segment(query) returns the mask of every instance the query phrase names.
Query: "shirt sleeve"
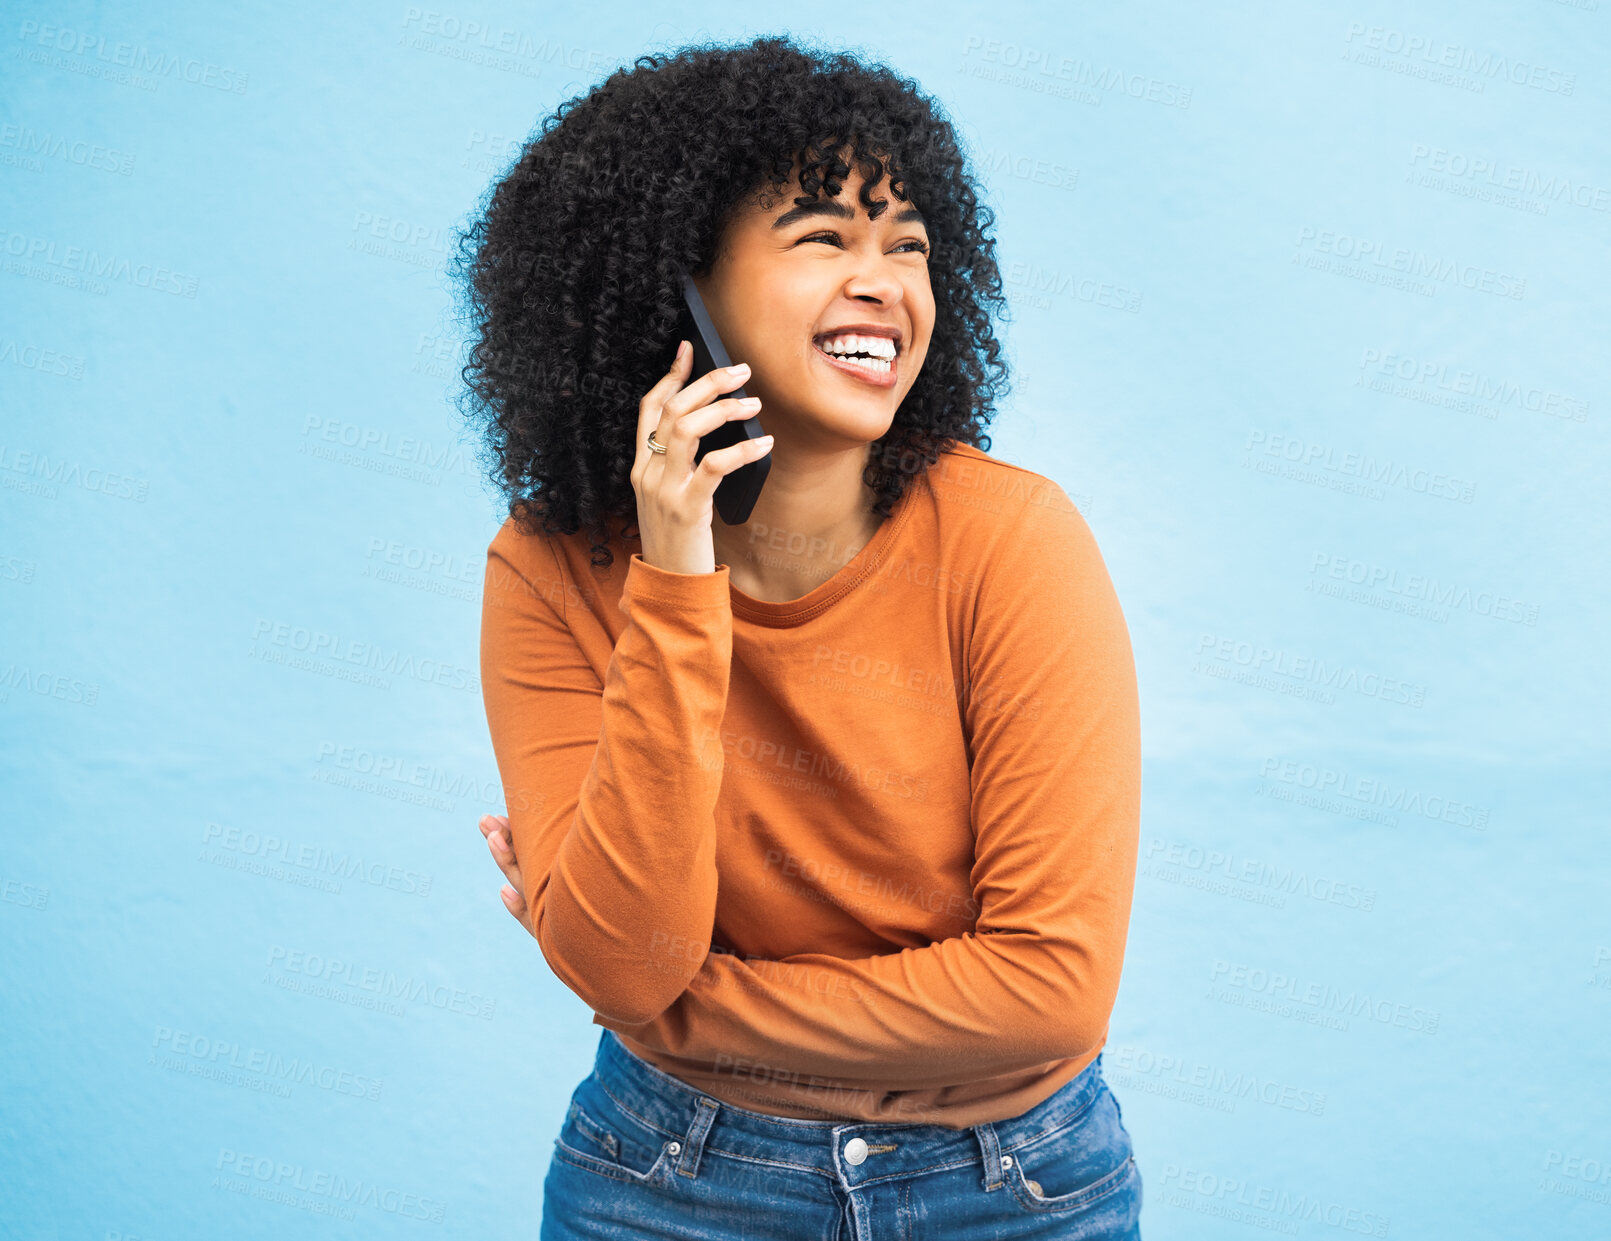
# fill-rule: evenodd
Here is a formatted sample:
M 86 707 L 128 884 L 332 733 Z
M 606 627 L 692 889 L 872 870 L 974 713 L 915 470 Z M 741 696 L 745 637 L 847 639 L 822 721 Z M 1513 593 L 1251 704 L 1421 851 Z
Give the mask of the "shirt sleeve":
M 552 971 L 602 1018 L 646 1022 L 682 993 L 708 951 L 716 904 L 715 807 L 724 769 L 719 730 L 728 695 L 732 634 L 727 565 L 709 574 L 682 574 L 659 569 L 632 553 L 621 598 L 626 625 L 614 647 L 602 684 L 563 617 L 577 590 L 552 550 L 506 546 L 514 536 L 508 525 L 489 548 L 484 588 L 480 658 L 485 709 L 535 937 Z
M 975 857 L 970 879 L 980 912 L 973 931 L 917 948 L 861 959 L 803 952 L 773 962 L 714 952 L 661 1019 L 643 1027 L 603 1024 L 658 1051 L 704 1063 L 759 1062 L 781 1071 L 886 1089 L 917 1089 L 1004 1075 L 1087 1053 L 1103 1044 L 1120 981 L 1138 853 L 1141 767 L 1138 691 L 1129 634 L 1113 585 L 1089 527 L 1062 489 L 1052 482 L 1002 535 L 983 574 L 966 661 L 969 684 L 963 716 L 969 740 Z

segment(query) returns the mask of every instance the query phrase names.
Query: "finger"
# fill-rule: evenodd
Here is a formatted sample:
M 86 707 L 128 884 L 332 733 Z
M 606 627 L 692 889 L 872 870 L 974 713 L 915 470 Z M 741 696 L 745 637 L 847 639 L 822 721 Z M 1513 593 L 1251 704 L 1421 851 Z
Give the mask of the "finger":
M 724 398 L 688 412 L 672 421 L 669 431 L 663 430 L 657 433 L 657 438 L 668 445 L 668 452 L 660 458 L 665 470 L 671 472 L 660 477 L 672 479 L 684 487 L 698 474 L 701 458 L 701 446 L 704 438 L 727 421 L 753 418 L 762 411 L 759 397 Z
M 477 824 L 485 838 L 492 830 L 501 829 L 507 831 L 509 822 L 507 816 L 483 815 Z
M 494 859 L 507 880 L 520 892 L 524 891 L 523 881 L 516 857 L 509 845 L 506 833 L 501 828 L 488 834 L 487 840 Z
M 750 368 L 747 363 L 740 362 L 727 367 L 715 368 L 672 393 L 663 402 L 663 410 L 666 418 L 678 417 L 691 410 L 708 404 L 725 394 L 737 391 L 750 377 Z
M 680 389 L 665 400 L 654 423 L 654 433 L 657 444 L 669 446 L 666 454 L 655 454 L 661 465 L 679 469 L 676 477 L 685 478 L 693 468 L 698 435 L 692 432 L 688 421 L 695 413 L 712 405 L 724 394 L 739 389 L 751 373 L 747 364 L 739 363 L 728 367 L 714 369 Z M 717 425 L 722 419 L 718 417 L 709 426 Z
M 500 895 L 506 908 L 524 926 L 531 931 L 527 907 L 524 897 L 518 892 L 506 886 L 500 890 Z
M 688 472 L 694 468 L 694 458 L 701 440 L 725 422 L 756 417 L 763 407 L 759 397 L 726 398 L 692 410 L 675 419 L 668 430 L 657 432 L 657 440 L 668 447 L 667 461 L 675 458 L 686 462 Z
M 479 820 L 478 824 L 497 863 L 518 890 L 523 891 L 518 862 L 513 852 L 507 816 L 486 815 Z
M 774 437 L 769 434 L 752 439 L 747 439 L 729 447 L 708 453 L 702 458 L 689 484 L 690 488 L 698 486 L 707 494 L 712 496 L 723 477 L 747 463 L 765 456 L 772 449 Z
M 638 452 L 654 455 L 646 446 L 648 434 L 658 425 L 661 409 L 666 401 L 681 388 L 692 368 L 692 347 L 685 339 L 678 343 L 676 354 L 669 369 L 644 395 L 640 401 L 637 434 Z
M 654 430 L 654 442 L 665 446 L 665 453 L 654 453 L 654 463 L 644 466 L 646 480 L 660 480 L 666 470 L 679 482 L 686 482 L 694 470 L 694 459 L 699 453 L 699 439 L 732 417 L 751 417 L 760 411 L 760 396 L 730 396 L 715 401 L 719 394 L 740 386 L 749 375 L 749 366 L 740 362 L 705 374 L 667 400 Z

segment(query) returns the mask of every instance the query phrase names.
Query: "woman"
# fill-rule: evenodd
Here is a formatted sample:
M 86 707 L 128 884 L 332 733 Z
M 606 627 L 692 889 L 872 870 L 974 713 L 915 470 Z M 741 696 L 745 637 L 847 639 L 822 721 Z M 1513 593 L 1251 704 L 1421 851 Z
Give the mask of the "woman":
M 1136 677 L 1124 618 L 1091 531 L 1055 481 L 989 456 L 985 428 L 1005 370 L 985 306 L 1003 301 L 988 225 L 950 126 L 914 86 L 886 69 L 773 39 L 643 59 L 557 112 L 500 183 L 466 244 L 479 340 L 467 373 L 511 510 L 489 548 L 482 632 L 482 689 L 509 814 L 481 820 L 512 911 L 602 1028 L 594 1072 L 574 1091 L 546 1178 L 542 1237 L 1137 1237 L 1142 1181 L 1100 1062 L 1121 973 L 1138 845 L 1140 766 Z M 736 368 L 692 380 L 688 345 L 676 338 L 679 266 L 691 271 Z M 750 519 L 739 527 L 712 520 L 720 479 L 770 450 L 770 471 Z M 729 419 L 760 417 L 769 435 L 695 457 L 700 438 Z

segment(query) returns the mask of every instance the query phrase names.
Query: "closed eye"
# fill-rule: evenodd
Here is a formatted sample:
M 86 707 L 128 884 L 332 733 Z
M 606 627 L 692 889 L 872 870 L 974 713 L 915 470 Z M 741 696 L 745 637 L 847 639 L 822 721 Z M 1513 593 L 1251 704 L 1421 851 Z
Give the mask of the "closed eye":
M 842 244 L 839 234 L 831 231 L 824 231 L 801 238 L 801 243 L 806 242 L 826 239 L 830 239 L 836 244 Z M 927 243 L 916 239 L 910 239 L 896 248 L 898 252 L 902 246 L 912 246 L 917 248 L 904 252 L 928 255 L 930 249 Z

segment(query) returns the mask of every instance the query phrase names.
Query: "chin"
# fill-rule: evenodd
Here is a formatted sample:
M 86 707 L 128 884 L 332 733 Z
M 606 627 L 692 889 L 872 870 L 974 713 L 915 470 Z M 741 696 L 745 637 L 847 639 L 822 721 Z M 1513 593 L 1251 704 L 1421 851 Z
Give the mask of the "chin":
M 809 428 L 818 434 L 856 443 L 871 443 L 886 435 L 893 421 L 893 411 L 871 411 L 864 418 L 841 407 L 830 412 L 802 411 L 803 415 L 799 420 L 799 425 Z

